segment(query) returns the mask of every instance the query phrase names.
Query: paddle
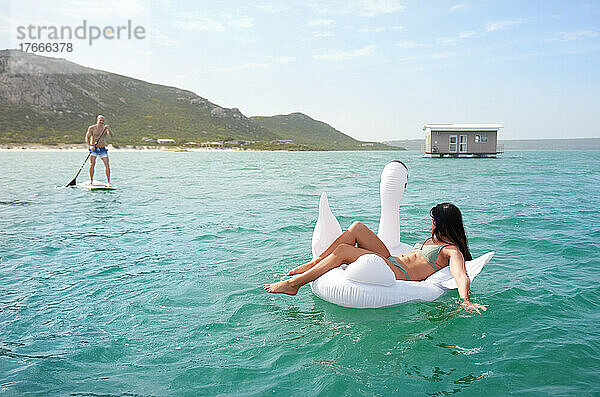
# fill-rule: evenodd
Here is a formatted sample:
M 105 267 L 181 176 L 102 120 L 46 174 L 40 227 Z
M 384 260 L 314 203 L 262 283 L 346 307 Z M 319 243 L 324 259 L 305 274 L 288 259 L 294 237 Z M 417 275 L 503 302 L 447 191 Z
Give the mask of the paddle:
M 76 180 L 78 176 L 82 170 L 85 165 L 91 154 L 91 150 L 87 156 L 85 160 L 77 173 L 71 182 L 69 182 L 66 186 L 66 187 L 75 186 L 76 184 Z M 96 148 L 96 146 L 104 134 L 107 128 L 107 126 L 105 126 L 102 132 L 92 147 Z

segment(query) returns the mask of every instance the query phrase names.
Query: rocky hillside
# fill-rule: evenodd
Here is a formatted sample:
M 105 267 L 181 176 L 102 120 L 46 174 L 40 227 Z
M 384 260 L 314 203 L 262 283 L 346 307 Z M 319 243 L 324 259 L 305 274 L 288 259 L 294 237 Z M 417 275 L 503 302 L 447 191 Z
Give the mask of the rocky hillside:
M 13 50 L 1 50 L 0 55 L 0 143 L 81 143 L 87 127 L 95 122 L 95 115 L 104 114 L 115 133 L 112 144 L 148 144 L 146 139 L 173 138 L 180 145 L 188 141 L 196 142 L 234 140 L 252 141 L 256 147 L 269 148 L 314 149 L 393 149 L 386 145 L 365 143 L 355 140 L 326 124 L 299 113 L 282 116 L 248 118 L 236 108 L 224 108 L 186 90 L 154 84 L 116 74 L 89 68 L 61 59 L 51 58 Z M 274 143 L 273 142 L 292 139 L 293 143 Z
M 192 139 L 199 141 L 231 138 L 253 140 L 270 140 L 279 138 L 272 133 L 254 123 L 238 110 L 223 108 L 189 91 L 154 84 L 115 74 L 83 67 L 65 60 L 44 57 L 12 50 L 0 51 L 0 140 L 6 142 L 80 142 L 87 126 L 93 123 L 97 114 L 104 114 L 116 133 L 115 143 L 141 143 L 141 137 L 170 137 L 178 141 Z

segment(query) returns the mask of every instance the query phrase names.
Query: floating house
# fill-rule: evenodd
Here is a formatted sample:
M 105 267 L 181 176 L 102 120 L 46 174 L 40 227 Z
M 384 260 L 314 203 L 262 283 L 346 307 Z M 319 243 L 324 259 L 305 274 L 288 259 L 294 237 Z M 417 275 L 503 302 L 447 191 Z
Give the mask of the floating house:
M 498 124 L 424 124 L 423 129 L 426 135 L 424 144 L 421 148 L 426 157 L 494 157 L 503 152 L 503 147 L 497 143 L 497 139 L 498 131 L 504 127 Z

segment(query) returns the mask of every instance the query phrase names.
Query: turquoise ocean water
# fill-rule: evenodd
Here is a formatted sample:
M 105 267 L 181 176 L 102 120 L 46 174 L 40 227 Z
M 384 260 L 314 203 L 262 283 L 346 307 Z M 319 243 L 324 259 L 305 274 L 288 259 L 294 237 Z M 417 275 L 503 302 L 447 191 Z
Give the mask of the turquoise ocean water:
M 82 153 L 10 153 L 0 154 L 0 394 L 121 395 L 393 395 L 600 395 L 600 277 L 599 222 L 600 152 L 507 152 L 502 159 L 423 159 L 418 152 L 112 153 L 113 181 L 120 189 L 111 193 L 59 187 L 70 180 L 86 155 Z M 448 200 L 462 208 L 473 255 L 496 250 L 496 255 L 471 285 L 475 300 L 490 306 L 484 315 L 471 315 L 458 309 L 455 290 L 430 303 L 411 303 L 387 309 L 347 309 L 322 301 L 305 286 L 296 297 L 265 294 L 260 284 L 282 279 L 288 269 L 310 259 L 310 245 L 320 192 L 327 191 L 332 209 L 344 229 L 357 219 L 376 230 L 379 218 L 379 176 L 386 163 L 395 159 L 405 161 L 411 174 L 401 207 L 402 241 L 411 244 L 428 236 L 430 206 Z

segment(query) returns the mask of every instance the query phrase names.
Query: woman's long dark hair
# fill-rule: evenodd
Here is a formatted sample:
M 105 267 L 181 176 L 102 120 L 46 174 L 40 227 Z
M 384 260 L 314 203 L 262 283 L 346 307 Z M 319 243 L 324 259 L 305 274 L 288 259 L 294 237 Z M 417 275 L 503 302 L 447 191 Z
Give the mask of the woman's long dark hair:
M 458 247 L 464 257 L 465 261 L 473 259 L 468 247 L 468 243 L 463 224 L 462 215 L 458 207 L 450 203 L 442 203 L 435 206 L 430 210 L 430 214 L 434 221 L 434 225 L 432 233 L 432 237 L 435 237 L 439 240 L 444 242 L 444 239 L 449 239 L 450 241 L 446 243 L 452 243 Z

